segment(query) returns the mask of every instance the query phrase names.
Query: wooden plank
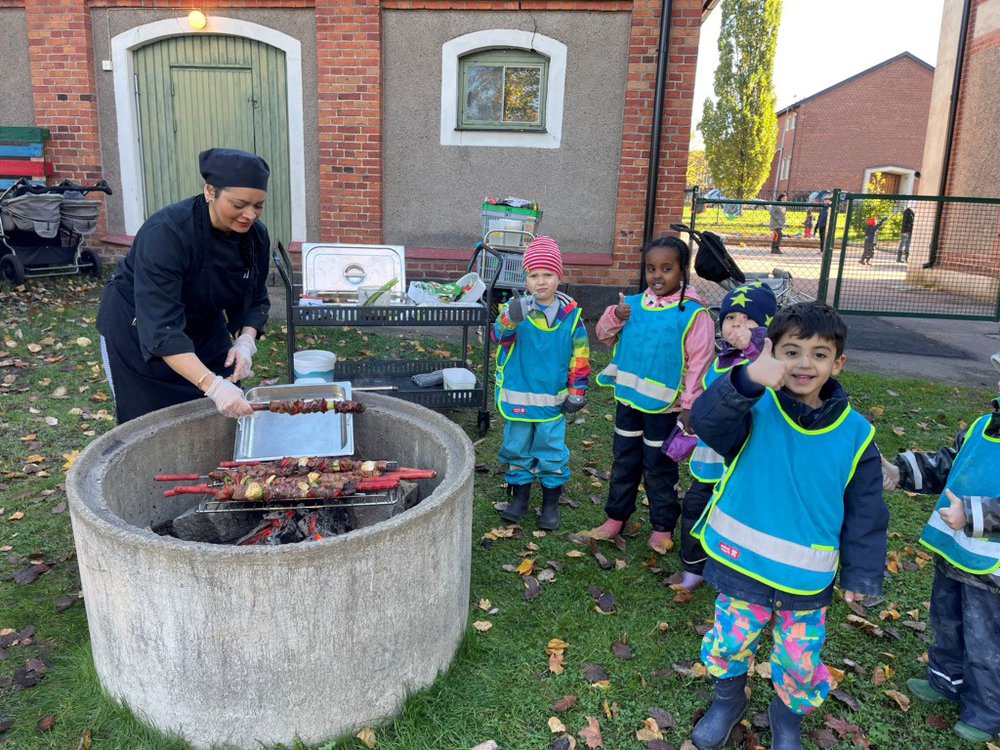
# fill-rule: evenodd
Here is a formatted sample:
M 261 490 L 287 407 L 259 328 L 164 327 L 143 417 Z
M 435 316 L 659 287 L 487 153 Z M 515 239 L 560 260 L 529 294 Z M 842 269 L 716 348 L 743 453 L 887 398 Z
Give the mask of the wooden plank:
M 31 143 L 22 145 L 0 145 L 0 157 L 21 157 L 26 158 L 43 156 L 43 149 L 44 147 L 42 143 Z
M 0 128 L 0 142 L 9 142 L 32 143 L 50 140 L 50 134 L 49 130 L 45 128 L 29 127 L 5 126 Z
M 0 175 L 6 176 L 25 177 L 35 177 L 50 176 L 54 173 L 51 163 L 42 161 L 14 160 L 0 160 Z

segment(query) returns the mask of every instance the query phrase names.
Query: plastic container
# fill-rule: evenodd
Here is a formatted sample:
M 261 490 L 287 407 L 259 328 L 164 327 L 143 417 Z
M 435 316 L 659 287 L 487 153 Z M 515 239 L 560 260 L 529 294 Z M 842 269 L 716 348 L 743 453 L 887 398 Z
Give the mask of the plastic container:
M 481 208 L 483 223 L 483 235 L 492 232 L 505 232 L 492 240 L 494 243 L 515 248 L 526 248 L 532 239 L 524 234 L 507 234 L 507 232 L 525 232 L 535 235 L 538 223 L 541 219 L 543 213 L 540 209 L 520 208 L 484 202 Z
M 321 377 L 301 377 L 294 380 L 294 385 L 322 385 L 328 382 Z
M 443 369 L 443 388 L 446 390 L 470 390 L 476 388 L 476 378 L 474 373 L 466 368 L 461 368 L 454 367 Z
M 472 288 L 468 291 L 463 293 L 455 302 L 459 304 L 477 304 L 486 290 L 486 286 L 477 272 L 470 272 L 460 278 L 457 282 L 463 289 L 468 286 Z
M 295 352 L 293 359 L 293 374 L 296 382 L 301 378 L 317 378 L 326 383 L 333 383 L 336 360 L 336 354 L 322 350 L 304 350 Z

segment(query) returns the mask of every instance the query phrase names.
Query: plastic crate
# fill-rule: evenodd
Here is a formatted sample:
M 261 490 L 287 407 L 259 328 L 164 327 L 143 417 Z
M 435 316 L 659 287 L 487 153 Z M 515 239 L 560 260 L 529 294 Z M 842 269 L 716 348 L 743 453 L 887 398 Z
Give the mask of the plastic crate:
M 445 390 L 441 385 L 422 389 L 410 380 L 412 375 L 431 372 L 441 369 L 466 367 L 466 362 L 459 360 L 379 361 L 374 360 L 338 361 L 337 368 L 337 378 L 351 382 L 352 388 L 363 388 L 367 386 L 394 388 L 383 392 L 387 395 L 435 409 L 467 408 L 478 407 L 483 403 L 484 390 L 478 376 L 474 388 L 465 390 Z M 356 396 L 362 400 L 364 391 L 359 391 Z
M 497 251 L 501 257 L 502 261 L 486 253 L 481 254 L 479 260 L 479 274 L 488 285 L 496 278 L 495 288 L 500 289 L 513 289 L 522 290 L 526 289 L 526 281 L 523 266 L 523 254 Z
M 499 205 L 484 202 L 482 205 L 483 235 L 494 232 L 493 245 L 522 250 L 527 247 L 532 239 L 524 234 L 515 234 L 515 232 L 526 232 L 534 237 L 543 212 L 540 210 Z M 509 234 L 502 230 L 509 230 Z

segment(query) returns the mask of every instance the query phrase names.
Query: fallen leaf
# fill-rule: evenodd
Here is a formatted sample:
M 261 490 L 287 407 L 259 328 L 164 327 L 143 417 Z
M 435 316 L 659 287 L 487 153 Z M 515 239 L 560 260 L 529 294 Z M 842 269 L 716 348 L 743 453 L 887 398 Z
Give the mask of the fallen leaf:
M 578 732 L 579 736 L 584 739 L 588 748 L 604 748 L 603 739 L 601 733 L 600 726 L 596 718 L 591 716 L 586 716 L 588 726 Z
M 882 417 L 884 414 L 884 408 L 880 406 L 873 406 L 869 408 L 872 415 L 878 418 Z
M 609 614 L 616 611 L 615 599 L 611 592 L 603 592 L 597 599 L 595 609 L 598 613 L 605 614 Z
M 9 521 L 18 521 L 24 518 L 24 513 L 20 511 L 13 512 L 8 518 Z
M 81 347 L 87 347 L 92 343 L 90 339 L 86 337 L 78 337 L 75 341 L 76 344 Z
M 376 739 L 374 730 L 368 727 L 366 727 L 357 733 L 356 737 L 370 750 L 376 747 Z
M 557 652 L 551 653 L 549 657 L 549 670 L 554 674 L 564 674 L 564 656 L 562 652 Z
M 940 730 L 947 730 L 951 728 L 951 722 L 943 717 L 935 715 L 931 715 L 926 718 L 925 723 L 931 727 Z
M 547 643 L 546 652 L 551 654 L 557 652 L 561 653 L 568 648 L 570 644 L 558 638 L 553 638 Z
M 489 621 L 475 621 L 472 626 L 478 631 L 484 633 L 488 631 L 493 627 L 493 623 Z
M 568 695 L 555 701 L 551 706 L 551 710 L 560 713 L 567 711 L 573 708 L 578 701 L 578 697 L 574 695 Z
M 901 437 L 906 434 L 905 429 L 901 427 L 893 427 L 892 432 L 897 436 Z
M 566 557 L 575 558 L 581 558 L 585 556 L 584 552 L 577 550 L 571 550 L 566 553 Z
M 55 717 L 51 715 L 47 715 L 37 723 L 37 727 L 38 731 L 42 732 L 46 732 L 50 730 L 54 727 L 55 721 Z
M 521 575 L 524 576 L 530 575 L 534 568 L 534 560 L 526 557 L 517 567 L 515 571 Z
M 556 717 L 554 716 L 549 718 L 547 724 L 549 728 L 550 732 L 558 734 L 566 732 L 568 728 Z
M 647 712 L 650 718 L 656 721 L 657 726 L 661 730 L 672 730 L 676 729 L 676 721 L 670 712 L 658 708 L 649 708 Z
M 67 471 L 71 468 L 75 461 L 78 457 L 80 452 L 79 450 L 74 450 L 68 453 L 62 454 L 62 456 L 65 460 L 63 465 L 63 469 Z
M 628 645 L 620 641 L 617 641 L 612 644 L 612 651 L 615 656 L 620 659 L 627 660 L 634 658 L 634 652 Z
M 555 580 L 556 575 L 555 571 L 547 568 L 540 571 L 536 576 L 537 580 L 542 583 L 548 583 Z
M 551 745 L 549 750 L 576 750 L 577 746 L 576 738 L 569 734 L 565 734 L 560 737 L 555 739 Z
M 604 668 L 599 665 L 587 663 L 581 665 L 581 669 L 583 669 L 584 673 L 583 675 L 584 679 L 591 683 L 606 681 L 608 681 L 609 678 Z
M 77 747 L 77 750 L 92 750 L 92 730 L 88 729 L 83 732 Z
M 66 509 L 65 503 L 61 502 L 52 507 L 51 512 L 54 515 L 62 514 Z
M 644 719 L 643 727 L 636 732 L 636 739 L 641 742 L 647 742 L 662 739 L 662 734 L 655 719 L 651 718 Z
M 837 689 L 830 692 L 829 695 L 838 700 L 845 705 L 851 710 L 857 712 L 860 707 L 858 700 L 854 697 L 842 690 Z
M 472 750 L 498 750 L 498 745 L 495 741 L 491 739 L 479 744 L 472 748 Z
M 481 598 L 478 603 L 478 607 L 483 611 L 489 612 L 492 608 L 492 604 L 490 600 L 485 598 Z
M 770 662 L 761 662 L 754 665 L 754 671 L 760 678 L 770 681 L 772 674 L 772 670 Z
M 532 601 L 538 597 L 541 591 L 541 587 L 537 579 L 532 576 L 526 575 L 521 577 L 525 587 L 524 596 L 527 601 Z
M 28 456 L 25 460 L 26 463 L 33 464 L 42 463 L 47 459 L 43 456 L 38 454 L 33 454 Z
M 14 581 L 19 584 L 29 584 L 35 581 L 41 575 L 48 571 L 50 567 L 44 564 L 33 564 L 15 575 Z
M 893 699 L 901 709 L 905 712 L 909 710 L 911 701 L 909 697 L 899 691 L 893 690 L 885 690 L 884 694 Z

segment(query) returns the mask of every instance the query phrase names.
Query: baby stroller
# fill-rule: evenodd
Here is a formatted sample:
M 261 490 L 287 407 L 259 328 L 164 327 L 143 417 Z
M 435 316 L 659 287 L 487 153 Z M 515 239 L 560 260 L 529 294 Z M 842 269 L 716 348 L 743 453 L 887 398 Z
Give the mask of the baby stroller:
M 50 276 L 86 273 L 99 278 L 102 268 L 100 259 L 94 251 L 81 248 L 83 238 L 95 232 L 102 202 L 85 199 L 87 192 L 102 192 L 110 195 L 112 191 L 104 179 L 91 186 L 78 185 L 65 181 L 57 186 L 38 186 L 23 177 L 0 195 L 0 278 L 19 285 L 29 276 Z

